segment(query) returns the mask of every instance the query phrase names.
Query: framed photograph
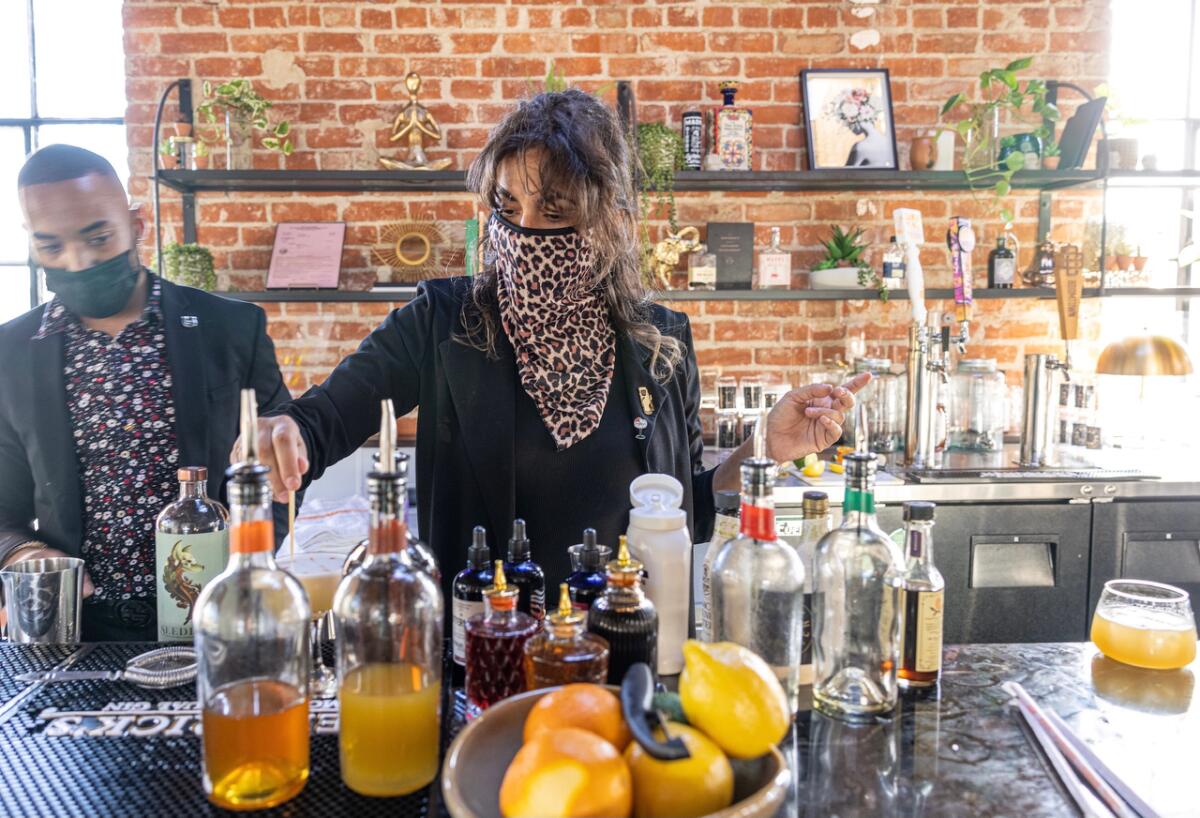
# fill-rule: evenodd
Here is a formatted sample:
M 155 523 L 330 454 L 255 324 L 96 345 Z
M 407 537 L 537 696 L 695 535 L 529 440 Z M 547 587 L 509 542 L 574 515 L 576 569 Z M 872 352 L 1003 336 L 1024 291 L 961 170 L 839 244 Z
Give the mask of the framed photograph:
M 274 244 L 266 284 L 267 289 L 309 288 L 318 289 L 338 287 L 346 226 L 346 222 L 284 222 L 277 225 Z
M 887 69 L 815 69 L 802 71 L 800 77 L 810 169 L 897 169 L 898 165 L 889 74 Z

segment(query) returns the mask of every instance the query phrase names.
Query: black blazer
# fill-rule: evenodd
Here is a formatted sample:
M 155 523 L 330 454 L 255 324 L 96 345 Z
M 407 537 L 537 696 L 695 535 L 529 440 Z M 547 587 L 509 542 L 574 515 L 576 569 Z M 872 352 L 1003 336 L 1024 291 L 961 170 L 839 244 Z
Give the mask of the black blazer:
M 462 305 L 469 292 L 470 278 L 452 278 L 421 283 L 413 302 L 391 313 L 324 382 L 279 410 L 297 420 L 308 450 L 311 467 L 306 479 L 316 479 L 331 465 L 351 454 L 379 429 L 381 399 L 391 398 L 399 416 L 420 405 L 416 451 L 419 532 L 440 561 L 446 583 L 464 564 L 473 526 L 484 523 L 492 533 L 510 531 L 515 507 L 515 400 L 518 383 L 514 354 L 503 333 L 497 333 L 498 360 L 453 338 L 462 331 Z M 654 305 L 650 317 L 661 330 L 681 340 L 687 348 L 684 362 L 665 383 L 657 382 L 648 370 L 649 352 L 625 336 L 618 336 L 632 416 L 648 421 L 640 445 L 644 472 L 671 473 L 685 488 L 684 506 L 695 542 L 710 538 L 714 509 L 711 471 L 703 471 L 699 381 L 688 316 Z M 642 387 L 651 395 L 653 412 L 643 411 Z M 586 491 L 588 476 L 580 475 L 579 491 Z
M 76 557 L 80 555 L 83 532 L 83 502 L 78 460 L 73 442 L 63 377 L 64 344 L 61 332 L 33 341 L 43 317 L 41 306 L 0 327 L 0 497 L 0 559 L 18 544 L 35 538 Z M 224 473 L 229 464 L 229 454 L 239 432 L 239 390 L 255 388 L 260 412 L 279 405 L 289 398 L 276 361 L 273 343 L 266 333 L 266 314 L 256 305 L 230 300 L 163 280 L 161 304 L 164 318 L 168 361 L 171 371 L 180 465 L 207 465 L 209 495 L 224 500 Z M 286 533 L 286 505 L 275 508 L 277 538 Z

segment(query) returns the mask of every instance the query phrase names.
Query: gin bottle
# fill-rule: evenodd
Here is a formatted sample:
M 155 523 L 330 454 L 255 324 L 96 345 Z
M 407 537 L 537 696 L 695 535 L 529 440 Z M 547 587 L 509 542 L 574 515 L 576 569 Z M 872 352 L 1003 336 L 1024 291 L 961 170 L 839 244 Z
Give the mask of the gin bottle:
M 756 456 L 742 463 L 742 499 L 739 536 L 721 545 L 714 559 L 710 577 L 712 602 L 710 639 L 716 642 L 728 641 L 742 645 L 762 657 L 773 670 L 786 691 L 793 710 L 797 709 L 803 626 L 804 567 L 795 548 L 776 536 L 773 491 L 776 463 L 762 455 L 762 434 L 756 438 Z
M 815 576 L 815 558 L 818 542 L 833 529 L 827 494 L 820 491 L 805 491 L 802 500 L 802 519 L 800 540 L 796 547 L 805 570 L 805 577 L 803 598 L 804 604 L 804 623 L 800 672 L 800 685 L 813 684 L 813 667 L 812 650 L 813 584 Z
M 814 703 L 818 709 L 841 718 L 862 718 L 891 711 L 897 703 L 897 673 L 901 619 L 900 593 L 904 560 L 898 546 L 878 527 L 873 495 L 877 456 L 865 452 L 845 456 L 846 484 L 842 524 L 820 540 L 815 560 L 813 643 L 814 653 Z
M 227 562 L 229 549 L 228 514 L 223 505 L 209 498 L 206 492 L 207 471 L 205 467 L 192 466 L 178 469 L 180 491 L 178 499 L 165 507 L 156 520 L 156 546 L 157 620 L 159 640 L 192 642 L 193 638 L 192 622 L 196 602 L 203 587 L 223 570 Z

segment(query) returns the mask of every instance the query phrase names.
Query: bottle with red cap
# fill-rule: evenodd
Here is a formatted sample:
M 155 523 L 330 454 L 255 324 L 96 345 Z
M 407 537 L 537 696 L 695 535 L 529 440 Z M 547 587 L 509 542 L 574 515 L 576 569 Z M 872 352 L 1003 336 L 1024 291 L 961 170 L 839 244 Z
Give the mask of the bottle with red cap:
M 761 430 L 755 435 L 755 456 L 742 462 L 742 499 L 739 536 L 722 545 L 714 558 L 710 577 L 712 605 L 710 615 L 711 641 L 736 643 L 758 654 L 771 667 L 786 691 L 794 711 L 798 706 L 799 671 L 802 654 L 805 570 L 797 550 L 776 535 L 773 489 L 778 464 L 765 456 L 765 437 Z

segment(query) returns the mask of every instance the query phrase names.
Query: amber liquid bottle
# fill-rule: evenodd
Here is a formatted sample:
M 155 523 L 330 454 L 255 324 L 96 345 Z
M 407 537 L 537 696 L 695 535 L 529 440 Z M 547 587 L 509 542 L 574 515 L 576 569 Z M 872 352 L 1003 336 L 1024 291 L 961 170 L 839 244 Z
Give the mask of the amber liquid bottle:
M 466 624 L 466 689 L 469 708 L 476 714 L 499 701 L 526 690 L 524 659 L 524 644 L 539 631 L 541 624 L 532 617 L 517 610 L 518 589 L 508 584 L 502 560 L 496 560 L 493 585 L 484 592 L 485 611 L 471 617 Z
M 557 612 L 547 617 L 544 630 L 525 643 L 525 665 L 528 688 L 535 689 L 573 683 L 586 683 L 603 684 L 607 678 L 609 651 L 608 643 L 597 635 L 585 632 L 586 613 L 573 608 L 569 586 L 563 582 L 560 586 L 560 600 Z
M 630 557 L 625 535 L 621 535 L 617 559 L 607 564 L 607 586 L 602 596 L 593 603 L 588 612 L 587 631 L 603 638 L 610 646 L 608 684 L 620 685 L 628 668 L 641 661 L 655 669 L 658 626 L 658 616 L 653 604 L 646 596 L 642 588 L 642 563 Z
M 906 563 L 901 595 L 904 612 L 897 683 L 904 688 L 925 688 L 937 685 L 940 675 L 943 639 L 944 579 L 933 563 L 931 534 L 935 507 L 934 502 L 904 502 L 903 513 L 906 531 L 905 544 Z

